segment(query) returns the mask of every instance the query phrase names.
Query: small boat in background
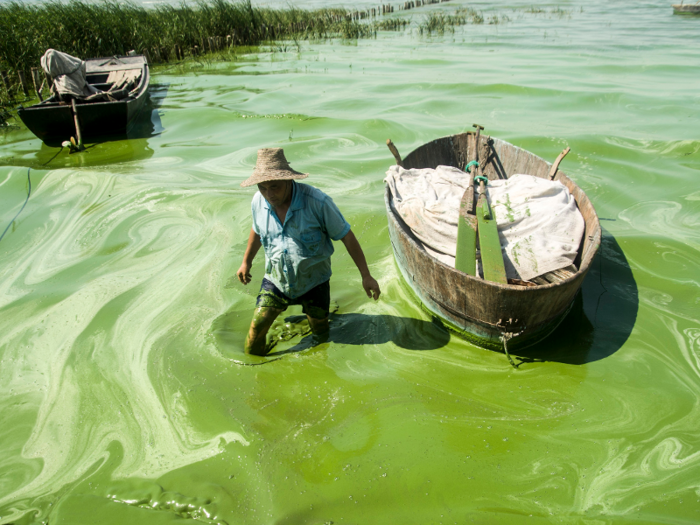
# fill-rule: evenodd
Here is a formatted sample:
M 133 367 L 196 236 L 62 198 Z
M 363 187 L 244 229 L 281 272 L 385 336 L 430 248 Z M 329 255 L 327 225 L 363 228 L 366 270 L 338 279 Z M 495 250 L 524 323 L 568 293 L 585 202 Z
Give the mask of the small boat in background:
M 681 1 L 681 4 L 672 4 L 674 14 L 696 14 L 700 15 L 700 2 L 695 2 L 697 3 L 693 5 L 689 4 L 683 4 Z
M 565 186 L 573 197 L 585 223 L 584 232 L 572 268 L 546 273 L 530 283 L 512 279 L 503 283 L 495 282 L 461 271 L 442 262 L 428 252 L 392 205 L 393 197 L 389 183 L 385 189 L 385 203 L 391 243 L 400 273 L 422 304 L 424 308 L 444 321 L 446 326 L 479 346 L 499 350 L 521 348 L 537 343 L 552 333 L 570 310 L 601 242 L 601 228 L 593 206 L 584 192 L 558 168 L 558 163 L 566 152 L 552 165 L 536 155 L 499 139 L 482 135 L 477 131 L 440 138 L 418 148 L 402 160 L 391 140 L 387 142 L 399 166 L 407 170 L 450 166 L 463 171 L 473 159 L 485 159 L 480 164 L 481 175 L 491 180 L 506 179 L 516 174 L 528 174 L 538 178 L 558 181 Z M 462 197 L 460 216 L 475 205 L 471 199 L 473 186 Z
M 112 135 L 125 135 L 146 100 L 150 79 L 150 75 L 147 60 L 143 55 L 123 56 L 90 59 L 85 61 L 53 51 L 67 60 L 66 64 L 76 64 L 75 69 L 53 76 L 42 57 L 42 65 L 49 75 L 53 77 L 52 95 L 47 99 L 27 108 L 19 108 L 18 114 L 28 129 L 49 146 L 59 146 L 73 136 L 77 142 L 94 142 L 100 138 Z M 74 89 L 62 93 L 61 79 Z M 85 84 L 77 93 L 75 87 L 81 81 Z M 70 83 L 77 78 L 77 82 Z

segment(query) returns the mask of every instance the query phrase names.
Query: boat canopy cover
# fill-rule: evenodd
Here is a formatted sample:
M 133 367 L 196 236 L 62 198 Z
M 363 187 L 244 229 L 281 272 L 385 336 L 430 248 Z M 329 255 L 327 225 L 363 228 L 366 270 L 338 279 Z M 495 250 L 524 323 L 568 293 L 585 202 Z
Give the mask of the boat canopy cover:
M 569 266 L 575 260 L 585 228 L 585 222 L 570 191 L 559 182 L 521 174 L 505 180 L 488 181 L 488 196 L 497 221 L 507 278 L 529 280 L 543 274 Z M 388 171 L 385 180 L 391 191 L 391 207 L 403 220 L 428 253 L 449 266 L 454 267 L 460 202 L 464 193 L 468 188 L 471 176 L 455 167 L 439 166 L 435 169 L 406 169 L 393 165 Z
M 80 59 L 59 51 L 49 48 L 41 58 L 41 64 L 43 69 L 54 81 L 54 89 L 61 95 L 71 95 L 76 98 L 83 98 L 101 92 L 88 84 L 86 78 L 86 63 Z

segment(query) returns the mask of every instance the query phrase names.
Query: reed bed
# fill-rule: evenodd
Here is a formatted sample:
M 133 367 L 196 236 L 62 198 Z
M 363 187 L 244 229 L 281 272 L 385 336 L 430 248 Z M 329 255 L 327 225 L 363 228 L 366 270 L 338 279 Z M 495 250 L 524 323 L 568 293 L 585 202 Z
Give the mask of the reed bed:
M 419 26 L 419 30 L 420 34 L 426 34 L 431 35 L 432 33 L 443 34 L 447 31 L 454 31 L 454 27 L 465 25 L 470 23 L 475 24 L 484 24 L 484 17 L 480 12 L 470 8 L 460 8 L 453 14 L 449 14 L 441 12 L 434 12 L 429 14 Z

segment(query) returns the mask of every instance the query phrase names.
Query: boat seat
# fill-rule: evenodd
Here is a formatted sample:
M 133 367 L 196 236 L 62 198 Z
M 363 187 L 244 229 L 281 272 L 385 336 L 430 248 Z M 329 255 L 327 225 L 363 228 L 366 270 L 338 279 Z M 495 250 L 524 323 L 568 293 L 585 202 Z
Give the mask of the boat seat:
M 106 81 L 109 84 L 113 84 L 109 91 L 115 91 L 120 90 L 129 85 L 137 85 L 141 75 L 141 69 L 131 69 L 129 70 L 123 70 L 111 71 Z
M 141 77 L 141 69 L 133 69 L 131 70 L 122 70 L 110 72 L 105 83 L 99 85 L 110 88 L 90 96 L 86 97 L 83 101 L 88 103 L 93 102 L 116 101 L 129 97 L 129 92 L 137 86 Z

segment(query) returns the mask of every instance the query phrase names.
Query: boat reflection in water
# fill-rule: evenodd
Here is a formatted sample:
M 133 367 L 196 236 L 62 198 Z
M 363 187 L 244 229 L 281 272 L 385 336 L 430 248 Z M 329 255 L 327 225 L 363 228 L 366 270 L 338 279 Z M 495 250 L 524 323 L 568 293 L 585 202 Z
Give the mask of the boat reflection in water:
M 62 148 L 41 143 L 41 147 L 37 150 L 33 141 L 23 143 L 24 150 L 15 150 L 11 165 L 28 167 L 35 169 L 49 169 L 103 166 L 148 159 L 155 153 L 149 144 L 149 139 L 160 134 L 163 129 L 158 109 L 167 92 L 167 85 L 153 85 L 145 97 L 143 106 L 132 122 L 127 133 L 103 135 L 90 144 L 81 153 L 69 154 L 68 148 Z

